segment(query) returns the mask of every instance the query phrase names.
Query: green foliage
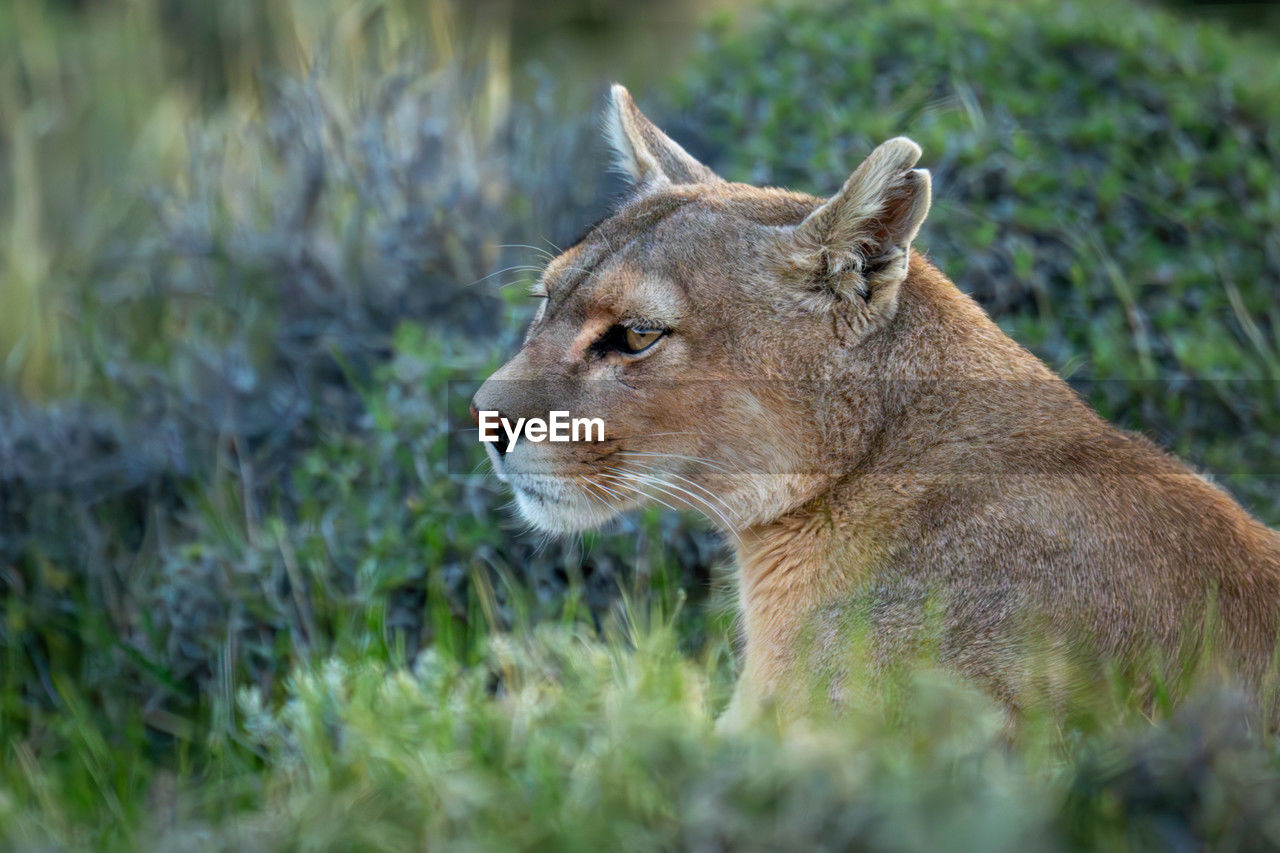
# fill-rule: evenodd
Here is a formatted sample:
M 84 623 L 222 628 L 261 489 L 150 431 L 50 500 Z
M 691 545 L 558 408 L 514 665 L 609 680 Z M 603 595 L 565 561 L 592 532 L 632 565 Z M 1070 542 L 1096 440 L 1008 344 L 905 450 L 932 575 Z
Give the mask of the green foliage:
M 213 108 L 165 76 L 166 56 L 150 2 L 124 17 L 107 10 L 76 19 L 26 1 L 0 11 L 0 34 L 13 49 L 0 58 L 0 94 L 17 106 L 0 112 L 15 166 L 0 181 L 19 190 L 0 220 L 11 232 L 0 267 L 0 353 L 6 366 L 0 411 L 0 761 L 63 767 L 69 789 L 106 791 L 102 774 L 72 756 L 81 725 L 98 740 L 167 763 L 230 723 L 212 710 L 233 685 L 255 684 L 272 697 L 291 668 L 331 655 L 406 660 L 428 644 L 466 661 L 486 631 L 536 619 L 606 611 L 625 584 L 638 583 L 674 597 L 681 574 L 704 578 L 716 548 L 696 524 L 655 513 L 620 525 L 625 535 L 547 546 L 523 534 L 502 508 L 504 497 L 476 471 L 478 447 L 461 456 L 448 431 L 466 421 L 463 386 L 488 373 L 521 324 L 520 311 L 502 292 L 526 254 L 504 244 L 545 229 L 562 238 L 583 215 L 572 200 L 595 180 L 592 162 L 577 156 L 588 122 L 561 125 L 542 90 L 537 104 L 509 104 L 504 60 L 484 39 L 424 42 L 396 3 L 325 15 L 307 3 L 272 6 L 302 73 L 247 62 L 224 68 L 253 81 Z M 112 79 L 154 109 L 143 120 L 109 98 Z M 127 47 L 153 74 L 116 73 L 115 56 Z M 76 153 L 86 154 L 79 188 L 65 184 Z M 73 54 L 78 45 L 113 46 L 106 57 Z M 70 111 L 41 124 L 50 103 Z M 72 109 L 100 101 L 104 115 Z
M 1075 713 L 1092 716 L 1089 724 L 1063 729 L 1057 716 L 1031 705 L 1015 730 L 995 702 L 922 661 L 903 672 L 891 689 L 858 690 L 842 715 L 779 729 L 765 722 L 749 730 L 718 734 L 713 727 L 727 673 L 722 658 L 681 652 L 678 623 L 659 609 L 605 622 L 604 633 L 567 624 L 491 637 L 475 660 L 464 662 L 438 648 L 422 653 L 411 667 L 389 665 L 374 655 L 304 666 L 292 675 L 282 704 L 253 687 L 241 688 L 235 700 L 241 751 L 256 757 L 228 776 L 153 783 L 147 813 L 127 813 L 129 832 L 110 836 L 123 844 L 170 849 L 615 849 L 941 848 L 993 850 L 1216 846 L 1255 850 L 1280 843 L 1275 776 L 1280 767 L 1276 738 L 1257 734 L 1243 701 L 1227 689 L 1203 687 L 1192 701 L 1156 726 L 1102 694 Z M 61 813 L 67 789 L 19 810 L 16 796 L 0 786 L 0 828 L 19 844 L 75 844 L 91 837 Z M 6 774 L 17 791 L 39 790 L 42 770 L 25 761 Z
M 1280 308 L 1280 244 L 1274 224 L 1280 220 L 1280 127 L 1275 120 L 1280 79 L 1273 47 L 1138 7 L 1111 8 L 1095 2 L 973 3 L 929 0 L 887 4 L 852 2 L 778 7 L 746 31 L 723 33 L 675 98 L 681 122 L 727 178 L 832 193 L 877 142 L 902 133 L 920 141 L 934 178 L 935 204 L 919 239 L 932 259 L 983 304 L 1009 332 L 1075 381 L 1106 416 L 1145 432 L 1224 478 L 1257 514 L 1280 523 L 1280 393 Z

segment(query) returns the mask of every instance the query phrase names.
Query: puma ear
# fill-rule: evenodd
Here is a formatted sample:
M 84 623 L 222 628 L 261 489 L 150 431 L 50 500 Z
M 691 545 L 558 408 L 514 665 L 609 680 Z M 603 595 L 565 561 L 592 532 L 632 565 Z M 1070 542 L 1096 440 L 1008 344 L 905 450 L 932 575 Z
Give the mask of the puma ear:
M 921 147 L 908 138 L 898 137 L 879 145 L 851 175 L 839 192 L 811 213 L 793 232 L 792 260 L 825 279 L 834 290 L 851 290 L 866 299 L 880 291 L 882 298 L 896 298 L 897 285 L 906 277 L 910 246 L 928 213 L 931 199 L 931 182 L 928 170 L 912 168 L 921 156 Z
M 682 147 L 668 137 L 640 112 L 626 88 L 615 83 L 610 90 L 610 102 L 605 113 L 605 133 L 616 154 L 619 167 L 629 175 L 634 185 L 645 192 L 666 185 L 722 182 L 721 178 L 686 152 Z

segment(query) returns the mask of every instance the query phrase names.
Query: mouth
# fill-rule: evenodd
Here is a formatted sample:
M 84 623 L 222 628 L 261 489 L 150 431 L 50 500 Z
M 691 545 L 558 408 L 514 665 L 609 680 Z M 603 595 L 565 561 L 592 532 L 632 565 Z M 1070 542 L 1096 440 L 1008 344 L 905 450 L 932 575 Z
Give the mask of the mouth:
M 536 528 L 553 533 L 573 533 L 600 527 L 618 516 L 619 510 L 598 499 L 593 500 L 585 493 L 560 480 L 552 480 L 545 484 L 528 482 L 526 478 L 508 478 L 508 484 L 512 489 L 517 510 L 522 518 Z
M 509 484 L 509 478 L 505 472 L 501 456 L 495 449 L 493 444 L 487 443 L 484 446 L 492 471 L 499 481 L 505 484 Z
M 544 503 L 555 504 L 563 504 L 568 503 L 561 497 L 550 493 L 544 489 L 540 488 L 528 483 L 516 483 L 503 478 L 504 482 L 508 482 L 515 493 Z

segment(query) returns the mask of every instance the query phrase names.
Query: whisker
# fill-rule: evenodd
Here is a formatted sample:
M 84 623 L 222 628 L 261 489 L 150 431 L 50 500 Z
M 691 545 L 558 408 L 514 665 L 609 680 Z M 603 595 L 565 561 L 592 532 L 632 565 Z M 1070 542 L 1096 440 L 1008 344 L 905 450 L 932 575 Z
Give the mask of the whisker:
M 732 533 L 736 530 L 738 519 L 737 515 L 727 506 L 715 499 L 700 496 L 664 479 L 651 477 L 650 479 L 656 487 L 663 488 L 668 495 L 677 492 L 688 496 L 693 500 L 702 504 L 709 513 L 722 523 L 726 530 Z
M 623 495 L 613 490 L 601 483 L 594 483 L 584 478 L 583 482 L 593 487 L 597 487 L 616 498 L 620 500 L 626 499 Z
M 663 482 L 665 477 L 674 477 L 683 481 L 706 495 L 712 500 L 718 501 L 719 497 L 707 487 L 674 472 L 658 470 L 651 465 L 640 468 L 627 471 L 642 476 L 650 477 Z M 670 483 L 666 485 L 675 485 Z
M 656 473 L 678 479 L 706 495 L 708 500 L 716 503 L 735 516 L 735 520 L 737 515 L 708 487 L 672 471 L 658 471 L 650 464 L 636 471 L 651 476 Z M 686 459 L 714 466 L 711 461 L 694 457 L 687 457 L 674 454 L 648 453 L 629 451 L 620 451 L 618 456 L 639 456 L 659 458 L 673 458 Z M 735 472 L 722 468 L 718 469 L 731 474 Z
M 637 487 L 636 483 L 643 485 L 640 481 L 636 480 L 619 479 L 616 475 L 612 478 L 617 481 L 617 485 L 630 490 L 642 496 L 650 499 L 658 503 L 664 507 L 674 512 L 679 512 L 678 508 L 664 501 L 658 497 L 648 493 Z
M 495 248 L 519 248 L 528 249 L 538 253 L 549 260 L 555 257 L 545 249 L 534 245 L 516 243 L 514 244 L 498 244 Z
M 615 479 L 621 478 L 656 489 L 679 502 L 681 493 L 693 501 L 690 508 L 698 510 L 700 504 L 707 509 L 714 518 L 723 524 L 724 528 L 740 542 L 736 529 L 736 525 L 727 517 L 726 512 L 736 516 L 731 509 L 714 500 L 699 495 L 661 478 L 645 473 L 610 467 L 608 471 L 613 472 Z M 667 507 L 671 506 L 650 494 L 647 495 Z
M 513 265 L 502 269 L 492 272 L 464 286 L 469 288 L 478 285 L 496 276 L 513 271 L 520 271 L 541 272 L 541 267 L 530 265 Z
M 712 510 L 731 532 L 735 529 L 735 524 L 730 524 L 730 518 L 737 524 L 741 524 L 741 519 L 736 511 L 727 505 L 721 498 L 706 487 L 673 472 L 660 472 L 666 477 L 677 477 L 702 493 L 705 497 L 691 493 L 677 485 L 660 477 L 655 477 L 650 467 L 644 475 L 653 478 L 667 487 L 681 491 L 702 502 L 708 509 Z
M 584 480 L 579 483 L 583 495 L 590 506 L 598 502 L 602 507 L 608 508 L 607 502 L 600 498 L 590 483 Z
M 673 459 L 699 463 L 728 474 L 743 473 L 745 472 L 731 470 L 710 459 L 671 453 L 621 450 L 616 455 L 623 456 L 644 457 L 662 459 Z
M 567 265 L 563 268 L 567 271 L 580 272 L 589 278 L 594 278 L 598 277 L 599 273 L 592 269 L 574 265 Z
M 679 474 L 668 471 L 663 473 L 666 477 L 675 478 L 687 484 L 691 487 L 708 496 L 703 499 L 709 503 L 713 502 L 727 513 L 732 516 L 735 521 L 740 521 L 737 513 L 726 504 L 713 492 L 707 487 Z M 671 482 L 667 484 L 675 487 Z
M 741 540 L 737 534 L 735 525 L 726 517 L 725 513 L 720 504 L 700 497 L 669 482 L 651 477 L 644 477 L 642 481 L 670 496 L 678 500 L 679 496 L 677 492 L 687 496 L 693 500 L 691 508 L 698 509 L 698 504 L 703 505 L 705 512 L 719 522 L 727 533 L 741 544 Z

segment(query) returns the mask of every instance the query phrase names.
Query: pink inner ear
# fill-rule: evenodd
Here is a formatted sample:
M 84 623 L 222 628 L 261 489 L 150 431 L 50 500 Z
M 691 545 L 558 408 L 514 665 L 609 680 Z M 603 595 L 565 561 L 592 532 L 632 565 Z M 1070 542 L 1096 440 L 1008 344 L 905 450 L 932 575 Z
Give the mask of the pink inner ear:
M 866 218 L 860 241 L 864 246 L 886 249 L 908 243 L 913 240 L 930 206 L 930 183 L 927 170 L 914 169 L 907 172 L 885 189 L 879 203 L 879 214 Z
M 909 179 L 893 187 L 886 193 L 880 216 L 869 223 L 874 245 L 885 245 L 897 242 L 911 226 L 910 219 L 916 200 L 917 188 L 913 179 Z

